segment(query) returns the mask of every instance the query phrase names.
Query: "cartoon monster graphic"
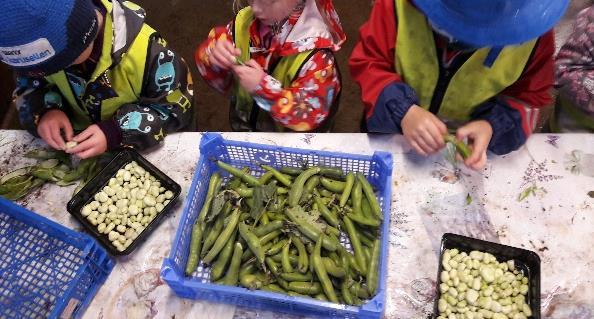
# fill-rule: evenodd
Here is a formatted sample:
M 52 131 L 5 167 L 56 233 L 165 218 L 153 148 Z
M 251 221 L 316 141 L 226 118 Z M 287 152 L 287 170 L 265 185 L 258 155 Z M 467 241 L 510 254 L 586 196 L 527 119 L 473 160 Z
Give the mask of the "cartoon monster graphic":
M 172 91 L 175 83 L 175 76 L 176 74 L 173 62 L 175 55 L 172 51 L 168 50 L 165 52 L 160 52 L 159 57 L 157 61 L 158 65 L 157 69 L 155 73 L 155 82 L 158 88 L 158 91 L 163 91 L 167 92 Z
M 136 111 L 131 112 L 126 114 L 120 119 L 119 118 L 119 123 L 120 127 L 124 130 L 136 130 L 144 133 L 148 133 L 151 131 L 151 127 L 147 125 L 144 129 L 140 127 L 144 118 L 150 122 L 154 121 L 154 116 L 149 113 L 140 112 Z

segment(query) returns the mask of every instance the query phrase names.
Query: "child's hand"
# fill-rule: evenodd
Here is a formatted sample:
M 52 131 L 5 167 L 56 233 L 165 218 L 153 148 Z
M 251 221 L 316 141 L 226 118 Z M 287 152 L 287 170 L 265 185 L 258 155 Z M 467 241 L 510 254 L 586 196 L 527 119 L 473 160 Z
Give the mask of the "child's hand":
M 416 105 L 413 105 L 404 116 L 401 123 L 403 134 L 410 145 L 414 148 L 416 152 L 422 155 L 427 156 L 436 152 L 443 148 L 445 145 L 443 136 L 447 134 L 447 127 L 440 119 L 430 112 Z
M 228 40 L 224 37 L 223 37 L 216 41 L 214 47 L 208 51 L 208 57 L 210 64 L 224 70 L 228 70 L 236 64 L 236 57 L 241 55 L 241 51 L 234 47 L 233 43 Z
M 73 138 L 73 131 L 71 123 L 65 113 L 59 110 L 50 110 L 43 115 L 40 120 L 37 128 L 37 132 L 44 141 L 53 148 L 59 150 L 65 149 L 65 143 L 62 136 L 62 129 L 68 142 Z
M 261 66 L 257 62 L 253 60 L 249 60 L 243 65 L 237 65 L 233 66 L 233 71 L 237 76 L 241 86 L 250 94 L 256 91 L 256 89 L 263 78 L 266 74 Z
M 67 153 L 73 154 L 77 156 L 82 159 L 93 157 L 99 155 L 103 153 L 107 150 L 107 141 L 105 135 L 98 125 L 93 124 L 72 139 L 79 144 L 72 148 L 66 150 Z
M 472 121 L 458 129 L 456 135 L 459 140 L 468 139 L 469 145 L 472 149 L 472 153 L 464 162 L 467 167 L 476 170 L 480 170 L 486 165 L 487 159 L 486 152 L 493 133 L 490 123 L 484 120 L 479 120 L 477 121 Z

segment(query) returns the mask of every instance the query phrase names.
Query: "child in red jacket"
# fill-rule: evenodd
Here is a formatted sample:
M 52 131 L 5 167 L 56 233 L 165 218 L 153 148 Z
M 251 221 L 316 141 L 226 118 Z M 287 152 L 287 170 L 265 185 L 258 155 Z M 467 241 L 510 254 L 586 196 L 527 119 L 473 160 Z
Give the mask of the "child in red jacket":
M 336 110 L 338 98 L 341 88 L 339 71 L 333 52 L 338 50 L 346 38 L 331 0 L 251 0 L 226 27 L 217 27 L 212 30 L 207 39 L 196 49 L 195 58 L 199 72 L 207 83 L 219 92 L 231 94 L 230 120 L 234 131 L 282 131 L 287 129 L 297 131 L 328 130 L 332 116 Z
M 552 100 L 554 36 L 550 30 L 565 10 L 569 0 L 376 0 L 369 21 L 360 29 L 360 40 L 350 58 L 351 74 L 360 86 L 366 113 L 366 127 L 370 132 L 401 133 L 419 154 L 428 155 L 437 152 L 444 146 L 443 135 L 447 133 L 447 128 L 457 128 L 457 139 L 468 139 L 473 151 L 464 163 L 475 170 L 485 166 L 487 149 L 497 154 L 504 154 L 519 148 L 533 130 L 538 116 L 538 108 L 551 104 Z

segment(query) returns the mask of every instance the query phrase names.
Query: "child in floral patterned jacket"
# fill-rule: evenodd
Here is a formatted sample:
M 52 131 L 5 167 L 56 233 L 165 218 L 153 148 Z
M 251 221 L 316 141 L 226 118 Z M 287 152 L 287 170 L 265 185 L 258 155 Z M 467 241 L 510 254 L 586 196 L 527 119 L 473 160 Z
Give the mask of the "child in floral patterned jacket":
M 226 27 L 215 27 L 204 42 L 196 49 L 195 58 L 200 74 L 218 92 L 231 94 L 230 122 L 234 131 L 281 131 L 288 130 L 299 131 L 328 130 L 337 107 L 338 96 L 341 90 L 340 75 L 333 52 L 338 50 L 346 38 L 331 0 L 248 0 L 249 5 L 240 11 Z
M 579 131 L 594 132 L 594 5 L 578 13 L 576 24 L 573 32 L 558 54 L 556 60 L 556 86 L 559 91 L 557 109 L 551 123 L 552 129 L 556 131 Z

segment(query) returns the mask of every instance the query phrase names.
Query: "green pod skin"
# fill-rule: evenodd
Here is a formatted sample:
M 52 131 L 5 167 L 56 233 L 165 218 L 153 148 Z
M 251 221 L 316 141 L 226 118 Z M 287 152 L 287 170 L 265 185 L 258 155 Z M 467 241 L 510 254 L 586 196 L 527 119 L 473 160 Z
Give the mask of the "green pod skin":
M 235 242 L 234 250 L 229 267 L 225 276 L 221 281 L 222 285 L 236 286 L 239 278 L 239 273 L 241 262 L 241 256 L 243 253 L 243 249 L 241 243 Z
M 326 257 L 322 257 L 322 261 L 327 272 L 327 273 L 336 278 L 343 278 L 346 274 L 344 268 L 337 266 L 331 259 Z
M 303 294 L 308 295 L 315 295 L 321 293 L 322 289 L 321 290 L 321 285 L 317 282 L 306 282 L 292 281 L 294 282 L 289 282 L 289 290 Z
M 279 286 L 275 284 L 269 284 L 264 286 L 260 289 L 262 290 L 270 292 L 280 293 L 282 294 L 286 294 L 287 292 Z
M 363 174 L 357 173 L 356 177 L 362 185 L 363 191 L 368 200 L 371 207 L 372 212 L 375 217 L 380 220 L 383 220 L 382 211 L 378 201 L 371 185 L 367 180 Z
M 465 161 L 472 153 L 472 152 L 468 145 L 462 141 L 460 141 L 453 135 L 449 134 L 445 136 L 444 137 L 444 142 L 447 143 L 451 143 L 455 146 L 456 150 L 461 156 Z
M 281 273 L 280 276 L 283 279 L 289 282 L 298 281 L 304 282 L 313 280 L 312 279 L 312 274 L 308 272 L 306 274 L 296 273 Z
M 223 231 L 224 221 L 224 215 L 220 214 L 216 219 L 212 227 L 204 227 L 207 228 L 206 232 L 206 236 L 202 245 L 202 249 L 200 255 L 202 257 L 204 257 L 219 237 L 220 233 Z
M 254 256 L 253 252 L 249 249 L 245 250 L 242 256 L 242 261 L 244 262 L 253 257 L 255 257 Z M 273 244 L 274 243 L 267 243 L 267 244 L 262 246 L 262 248 L 265 252 L 271 248 Z
M 360 231 L 359 235 L 360 234 L 359 238 L 362 244 L 367 247 L 373 247 L 373 240 L 370 239 L 362 233 Z
M 264 259 L 266 260 L 265 261 L 266 265 L 273 275 L 278 276 L 280 273 L 281 272 L 279 267 L 278 265 L 272 258 L 268 257 Z
M 362 187 L 361 183 L 357 180 L 354 184 L 353 190 L 351 194 L 352 204 L 353 204 L 352 209 L 353 207 L 352 213 L 358 215 L 362 215 L 362 200 L 363 196 Z
M 253 290 L 260 289 L 263 285 L 263 283 L 253 274 L 246 274 L 244 275 L 239 277 L 240 283 L 242 286 L 248 289 Z
M 367 276 L 366 278 L 370 295 L 375 296 L 378 285 L 378 276 L 379 270 L 378 268 L 379 264 L 380 250 L 381 246 L 380 241 L 376 239 L 373 245 L 372 254 L 370 259 L 370 263 Z
M 297 206 L 303 192 L 304 185 L 307 180 L 312 176 L 317 174 L 321 171 L 319 167 L 315 167 L 306 170 L 299 175 L 295 180 L 289 192 L 288 201 L 290 207 L 294 207 Z
M 310 177 L 305 184 L 302 195 L 300 201 L 302 203 L 307 201 L 310 197 L 319 183 L 320 179 L 319 176 L 315 175 L 311 177 Z
M 197 221 L 199 222 L 195 223 L 192 229 L 192 235 L 191 239 L 187 265 L 186 266 L 185 273 L 188 277 L 195 271 L 198 265 L 202 242 L 202 237 L 205 225 L 204 222 Z
M 330 179 L 325 177 L 321 177 L 323 178 L 320 178 L 320 182 L 324 188 L 325 187 L 328 190 L 334 193 L 342 194 L 343 193 L 347 183 L 339 181 Z
M 276 221 L 272 221 L 265 225 L 262 225 L 258 227 L 253 230 L 254 235 L 261 237 L 270 233 L 276 230 L 280 229 L 284 226 L 284 222 L 279 220 L 274 220 Z
M 261 245 L 264 245 L 273 240 L 277 238 L 283 232 L 280 230 L 275 230 L 261 237 L 260 238 L 259 240 Z
M 369 202 L 366 197 L 362 199 L 362 203 L 361 207 L 362 211 L 362 216 L 363 216 L 368 219 L 375 219 L 375 217 L 372 212 L 371 209 Z
M 294 235 L 290 235 L 290 239 L 297 249 L 298 253 L 298 268 L 297 266 L 298 271 L 302 273 L 306 273 L 309 267 L 309 259 L 308 254 L 304 245 L 300 238 Z
M 260 186 L 260 182 L 258 179 L 251 175 L 242 171 L 242 170 L 236 168 L 219 160 L 216 162 L 219 167 L 220 168 L 230 173 L 231 174 L 240 178 L 246 183 L 251 186 Z
M 224 275 L 226 268 L 227 264 L 228 264 L 233 252 L 234 248 L 235 240 L 237 231 L 234 232 L 230 239 L 225 245 L 218 256 L 217 260 L 213 264 L 211 268 L 211 276 L 210 274 L 211 281 L 215 281 L 219 279 Z
M 322 293 L 316 295 L 315 294 L 314 299 L 321 301 L 328 302 L 328 300 L 326 296 Z
M 266 185 L 274 175 L 271 171 L 268 171 L 261 176 L 260 175 L 259 181 L 261 185 Z
M 259 223 L 259 225 L 264 225 L 268 224 L 270 220 L 269 219 L 268 215 L 265 211 L 261 216 Z
M 240 212 L 239 208 L 236 208 L 224 230 L 219 234 L 218 238 L 213 246 L 203 259 L 204 264 L 210 264 L 223 248 L 229 239 L 230 241 L 231 236 L 235 231 L 239 222 Z
M 368 265 L 371 259 L 371 257 L 372 251 L 371 253 L 372 246 L 368 247 L 367 246 L 363 246 L 364 256 L 365 254 L 366 265 Z M 366 268 L 368 272 L 368 267 L 366 267 Z M 367 275 L 366 273 L 365 275 Z
M 283 239 L 272 245 L 269 249 L 265 251 L 266 256 L 273 256 L 277 254 L 282 250 L 285 245 L 287 245 L 288 241 L 287 239 Z
M 285 174 L 292 176 L 296 176 L 300 175 L 303 171 L 303 169 L 292 167 L 282 167 L 278 170 L 282 173 Z
M 314 251 L 312 255 L 312 260 L 314 267 L 315 272 L 321 284 L 323 291 L 330 301 L 337 303 L 339 303 L 338 298 L 334 290 L 333 285 L 328 275 L 325 267 L 322 260 L 321 255 L 321 251 L 322 243 L 324 238 L 324 234 L 320 234 L 319 238 L 317 239 Z
M 331 259 L 336 265 L 340 265 L 341 261 L 341 260 L 337 252 L 331 252 L 328 256 L 327 258 Z M 325 256 L 324 258 L 326 258 Z
M 271 172 L 278 181 L 287 187 L 290 187 L 292 183 L 291 182 L 291 178 L 288 176 L 280 172 L 272 167 L 265 165 L 260 165 L 262 168 L 269 172 Z
M 322 196 L 324 198 L 332 198 L 336 195 L 335 194 L 324 188 L 319 188 L 318 193 L 319 191 L 320 196 Z
M 342 297 L 347 305 L 355 305 L 353 298 L 349 290 L 349 280 L 344 280 L 341 285 L 341 291 Z
M 354 184 L 355 178 L 355 177 L 354 173 L 350 172 L 349 172 L 346 177 L 345 187 L 341 195 L 339 205 L 340 207 L 344 207 L 346 204 L 349 198 Z
M 242 276 L 246 274 L 250 274 L 255 273 L 255 272 L 257 269 L 256 265 L 253 261 L 253 260 L 243 264 L 240 269 L 239 276 Z
M 259 239 L 256 235 L 251 232 L 248 226 L 244 223 L 239 223 L 239 231 L 241 236 L 246 242 L 249 248 L 256 257 L 259 263 L 262 264 L 264 263 L 265 254 Z
M 282 253 L 278 253 L 270 257 L 274 261 L 278 263 L 282 262 Z M 292 265 L 297 265 L 298 263 L 298 257 L 291 255 L 290 254 L 289 259 Z
M 338 237 L 340 236 L 340 231 L 336 228 L 329 225 L 326 228 L 326 234 L 331 235 Z
M 238 188 L 234 189 L 239 195 L 241 197 L 248 198 L 252 198 L 253 196 L 253 188 L 249 188 L 237 187 Z
M 337 216 L 333 215 L 333 214 L 322 201 L 319 197 L 315 196 L 313 201 L 317 204 L 318 208 L 319 211 L 322 216 L 331 226 L 338 227 L 339 223 Z
M 291 244 L 290 240 L 289 243 L 285 245 L 282 249 L 282 256 L 281 263 L 283 271 L 289 273 L 293 272 L 293 268 L 289 257 L 289 251 Z
M 355 214 L 356 213 L 349 213 L 351 214 L 347 214 L 347 215 L 350 219 L 358 224 L 365 226 L 375 227 L 379 227 L 381 223 L 379 220 L 365 218 L 364 216 Z
M 297 227 L 301 233 L 310 239 L 315 241 L 319 237 L 320 233 L 314 226 L 309 224 L 305 221 L 300 220 L 296 218 L 296 217 L 290 210 L 286 210 L 285 213 L 290 220 L 297 225 Z M 323 240 L 323 245 L 326 250 L 333 251 L 337 250 L 340 244 L 325 237 Z
M 330 177 L 335 178 L 343 178 L 344 176 L 343 170 L 339 167 L 320 167 L 320 173 L 321 175 Z
M 355 253 L 356 264 L 358 265 L 360 270 L 362 274 L 366 274 L 367 267 L 365 257 L 365 253 L 362 247 L 358 234 L 355 229 L 355 227 L 352 222 L 349 218 L 345 216 L 343 220 L 345 225 L 345 227 Z
M 200 221 L 204 221 L 205 220 L 210 209 L 211 204 L 215 194 L 215 190 L 220 186 L 221 180 L 220 173 L 216 172 L 211 175 L 211 177 L 209 181 L 209 186 L 206 197 L 205 201 L 200 212 L 199 213 L 198 217 Z
M 287 295 L 291 296 L 292 297 L 298 297 L 309 298 L 309 296 L 302 294 L 292 291 L 287 291 Z

